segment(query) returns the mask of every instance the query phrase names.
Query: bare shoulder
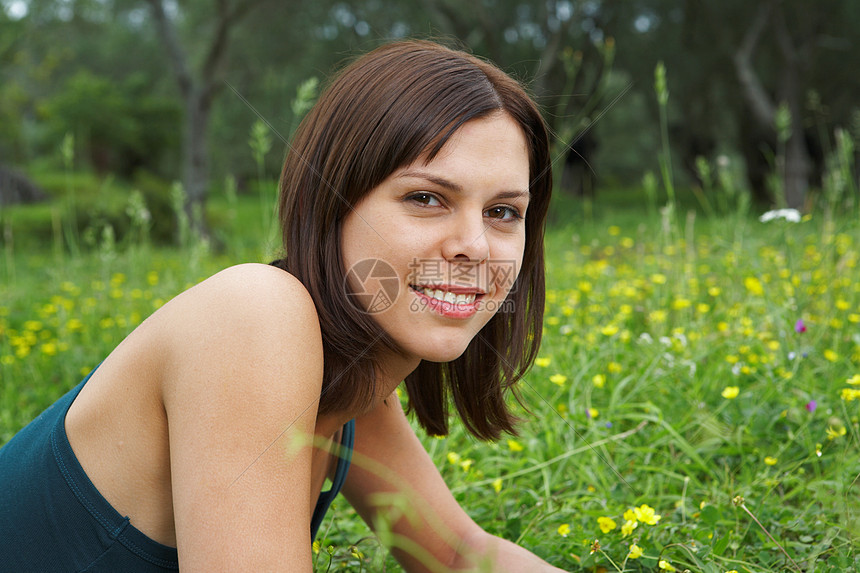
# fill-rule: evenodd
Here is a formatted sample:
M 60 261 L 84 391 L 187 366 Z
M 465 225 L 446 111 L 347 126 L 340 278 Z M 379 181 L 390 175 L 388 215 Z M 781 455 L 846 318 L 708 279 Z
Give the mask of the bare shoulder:
M 244 311 L 252 311 L 259 308 L 264 308 L 270 311 L 300 312 L 300 317 L 314 309 L 313 301 L 303 284 L 291 274 L 273 266 L 254 263 L 248 263 L 227 268 L 207 279 L 180 296 L 187 294 L 204 302 L 231 302 L 242 305 Z
M 210 346 L 220 341 L 229 342 L 231 346 L 242 345 L 244 341 L 265 345 L 278 346 L 282 342 L 277 339 L 282 335 L 302 335 L 295 342 L 306 346 L 320 339 L 318 319 L 313 301 L 305 288 L 298 279 L 281 269 L 261 264 L 244 264 L 225 269 L 179 295 L 158 312 L 162 314 L 159 320 L 162 332 L 174 333 L 169 343 L 181 349 L 187 343 L 195 343 L 194 335 L 205 335 Z
M 313 436 L 323 376 L 323 353 L 319 324 L 312 299 L 299 281 L 284 271 L 263 265 L 243 265 L 226 269 L 176 297 L 159 311 L 156 324 L 165 360 L 162 378 L 162 396 L 168 423 L 171 477 L 177 544 L 189 569 L 211 570 L 213 564 L 267 571 L 292 556 L 306 553 L 310 505 L 311 450 L 299 444 Z

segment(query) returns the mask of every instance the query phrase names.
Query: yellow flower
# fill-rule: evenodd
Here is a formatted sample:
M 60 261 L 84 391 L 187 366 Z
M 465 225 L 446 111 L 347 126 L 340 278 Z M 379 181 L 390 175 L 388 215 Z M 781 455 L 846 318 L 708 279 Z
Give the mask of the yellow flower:
M 497 478 L 492 482 L 492 486 L 495 492 L 498 493 L 501 491 L 502 487 L 502 480 L 501 478 Z
M 847 388 L 843 388 L 841 392 L 841 399 L 847 402 L 854 401 L 852 400 L 860 399 L 860 389 Z
M 634 512 L 637 520 L 650 525 L 656 525 L 659 521 L 662 515 L 657 515 L 654 509 L 646 504 L 644 504 L 637 508 L 634 508 Z
M 721 395 L 726 399 L 733 399 L 737 397 L 739 393 L 739 387 L 735 386 L 728 386 L 722 391 Z
M 613 324 L 609 324 L 601 329 L 601 333 L 605 336 L 610 337 L 617 333 L 619 331 L 619 327 Z
M 547 357 L 540 357 L 535 360 L 535 364 L 540 367 L 548 367 L 551 362 L 551 358 Z
M 671 573 L 676 571 L 676 568 L 669 563 L 668 561 L 664 560 L 660 560 L 658 564 L 658 567 L 662 570 L 667 571 Z
M 655 310 L 650 312 L 648 316 L 650 321 L 656 323 L 660 323 L 665 322 L 667 314 L 665 310 Z
M 620 227 L 614 225 L 609 227 L 608 231 L 611 236 L 615 236 L 619 235 L 621 231 Z
M 777 464 L 778 460 L 777 458 L 770 456 L 766 456 L 764 459 L 764 463 L 769 466 L 773 466 Z
M 625 537 L 629 536 L 638 525 L 638 522 L 634 520 L 627 520 L 621 527 L 622 536 Z
M 677 310 L 681 310 L 687 308 L 691 306 L 691 301 L 685 298 L 680 297 L 675 299 L 672 303 L 673 309 Z
M 848 378 L 846 382 L 851 385 L 860 385 L 860 374 L 856 374 L 850 378 Z
M 594 376 L 592 380 L 594 385 L 598 388 L 602 388 L 605 386 L 606 380 L 606 376 L 602 374 L 598 374 Z
M 569 534 L 571 530 L 570 526 L 568 523 L 564 523 L 558 526 L 557 530 L 558 534 L 562 536 L 563 537 L 567 537 Z
M 601 530 L 604 534 L 608 533 L 616 528 L 617 526 L 616 522 L 612 519 L 608 517 L 599 517 L 597 521 L 599 526 Z
M 633 509 L 632 508 L 627 510 L 623 513 L 623 518 L 628 521 L 637 521 L 636 515 Z
M 522 445 L 517 441 L 512 439 L 508 439 L 507 444 L 510 450 L 514 452 L 520 452 L 524 449 Z
M 596 419 L 599 415 L 599 411 L 597 409 L 593 408 L 587 408 L 587 416 L 592 419 Z
M 610 362 L 607 366 L 608 371 L 613 374 L 622 372 L 622 366 L 615 362 Z M 860 375 L 857 375 L 858 382 L 856 383 L 860 383 Z M 853 383 L 850 380 L 849 383 Z
M 658 273 L 656 273 L 651 275 L 651 280 L 654 284 L 658 284 L 661 285 L 666 283 L 667 279 L 665 275 Z
M 628 555 L 628 559 L 637 559 L 643 555 L 643 551 L 638 545 L 634 543 L 630 547 Z
M 824 358 L 829 361 L 831 362 L 835 362 L 838 360 L 839 356 L 836 352 L 830 349 L 826 349 L 823 353 Z
M 460 456 L 458 453 L 454 452 L 449 452 L 446 457 L 447 457 L 448 462 L 453 465 L 453 464 L 457 464 L 460 460 Z
M 828 426 L 826 432 L 828 440 L 833 440 L 839 437 L 846 435 L 847 431 L 845 427 L 840 425 L 837 429 L 832 426 Z
M 551 376 L 550 377 L 550 381 L 555 384 L 561 386 L 567 381 L 567 377 L 565 375 L 561 374 L 555 374 Z
M 754 277 L 746 277 L 744 280 L 744 285 L 750 294 L 759 296 L 763 294 L 764 290 L 762 284 L 758 278 Z

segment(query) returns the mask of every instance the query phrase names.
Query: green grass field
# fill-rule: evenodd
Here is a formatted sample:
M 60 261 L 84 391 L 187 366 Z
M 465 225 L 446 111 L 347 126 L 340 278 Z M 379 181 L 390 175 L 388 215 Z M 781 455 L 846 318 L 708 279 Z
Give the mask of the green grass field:
M 597 202 L 585 211 L 572 202 L 558 203 L 547 238 L 548 289 L 543 344 L 538 362 L 519 387 L 527 411 L 519 435 L 493 444 L 477 443 L 456 423 L 449 438 L 422 438 L 459 501 L 481 526 L 527 547 L 559 567 L 573 571 L 852 571 L 860 569 L 860 277 L 860 221 L 816 212 L 797 224 L 781 220 L 764 223 L 743 215 L 664 218 L 646 207 Z M 0 279 L 0 445 L 74 384 L 146 316 L 183 289 L 230 264 L 269 260 L 272 236 L 261 236 L 259 197 L 212 201 L 227 248 L 218 256 L 196 243 L 181 250 L 113 240 L 98 233 L 93 247 L 72 258 L 64 248 L 5 241 Z M 327 517 L 316 549 L 316 570 L 395 571 L 399 568 L 341 498 Z M 15 208 L 4 220 L 22 216 L 26 208 Z

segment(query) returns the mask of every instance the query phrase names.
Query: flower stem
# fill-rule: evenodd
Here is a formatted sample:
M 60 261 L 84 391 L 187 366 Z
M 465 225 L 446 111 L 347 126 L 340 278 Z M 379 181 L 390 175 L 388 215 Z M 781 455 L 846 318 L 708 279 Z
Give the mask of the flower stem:
M 776 541 L 774 537 L 770 533 L 751 511 L 746 507 L 744 498 L 741 496 L 736 496 L 733 500 L 735 506 L 741 507 L 758 525 L 768 537 L 781 551 L 791 563 L 796 570 L 800 573 L 802 573 L 802 569 L 800 567 L 785 550 L 780 543 Z

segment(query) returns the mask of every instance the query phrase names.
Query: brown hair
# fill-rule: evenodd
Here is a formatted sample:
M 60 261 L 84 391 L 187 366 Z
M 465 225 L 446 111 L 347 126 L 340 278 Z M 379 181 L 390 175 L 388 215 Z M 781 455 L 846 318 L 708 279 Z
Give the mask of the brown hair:
M 531 365 L 540 345 L 544 300 L 543 232 L 552 185 L 547 131 L 538 109 L 519 83 L 493 65 L 468 54 L 427 41 L 405 41 L 385 45 L 357 59 L 335 78 L 300 125 L 284 164 L 280 187 L 280 213 L 286 257 L 276 263 L 303 282 L 316 304 L 322 332 L 325 364 L 319 413 L 367 407 L 376 394 L 376 357 L 382 349 L 397 350 L 392 340 L 367 313 L 353 305 L 344 292 L 345 274 L 340 244 L 343 219 L 363 197 L 397 169 L 422 157 L 430 162 L 453 133 L 467 121 L 504 111 L 519 124 L 528 143 L 531 199 L 526 215 L 526 242 L 521 270 L 505 304 L 516 311 L 496 314 L 478 334 L 460 357 L 449 363 L 422 362 L 406 379 L 410 407 L 429 434 L 448 434 L 448 392 L 469 431 L 481 439 L 497 439 L 503 431 L 514 432 L 514 422 L 503 396 Z

